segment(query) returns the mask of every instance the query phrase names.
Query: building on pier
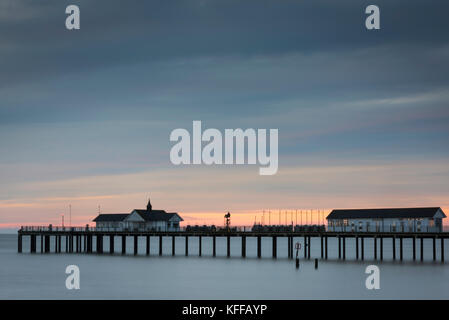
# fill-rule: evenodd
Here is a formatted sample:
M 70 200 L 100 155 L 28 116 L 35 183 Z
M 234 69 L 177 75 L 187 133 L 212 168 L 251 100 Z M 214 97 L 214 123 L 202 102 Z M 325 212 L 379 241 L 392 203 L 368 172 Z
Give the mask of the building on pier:
M 442 209 L 438 207 L 430 207 L 428 208 L 396 208 L 374 209 L 355 209 L 333 210 L 327 217 L 329 231 L 334 231 L 338 232 L 342 231 L 355 232 L 442 232 L 442 221 L 446 216 Z
M 164 210 L 153 210 L 149 199 L 147 206 L 147 209 L 134 209 L 131 213 L 109 214 L 100 214 L 93 220 L 96 224 L 96 229 L 102 231 L 180 231 L 180 222 L 184 220 L 176 213 L 168 213 Z

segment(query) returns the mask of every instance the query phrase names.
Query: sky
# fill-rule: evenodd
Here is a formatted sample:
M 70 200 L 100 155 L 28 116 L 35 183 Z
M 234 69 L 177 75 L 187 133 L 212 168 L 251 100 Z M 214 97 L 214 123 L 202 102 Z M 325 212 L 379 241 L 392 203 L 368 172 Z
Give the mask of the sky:
M 91 224 L 99 209 L 103 213 L 121 213 L 144 207 L 150 195 L 154 208 L 180 213 L 186 224 L 223 223 L 223 215 L 230 210 L 233 224 L 250 224 L 261 219 L 263 210 L 330 210 L 334 208 L 434 206 L 449 210 L 449 26 L 447 1 L 376 1 L 381 13 L 381 30 L 366 30 L 365 24 L 367 1 L 295 0 L 75 1 L 0 0 L 0 228 L 14 228 L 21 225 L 61 224 L 62 214 L 67 221 L 71 204 L 73 225 Z M 279 130 L 279 170 L 275 176 L 259 176 L 258 165 L 174 166 L 170 161 L 170 132 L 178 127 L 191 131 L 194 119 L 202 121 L 203 128 L 274 128 Z M 65 7 L 74 3 L 80 7 L 81 29 L 68 31 L 65 27 Z

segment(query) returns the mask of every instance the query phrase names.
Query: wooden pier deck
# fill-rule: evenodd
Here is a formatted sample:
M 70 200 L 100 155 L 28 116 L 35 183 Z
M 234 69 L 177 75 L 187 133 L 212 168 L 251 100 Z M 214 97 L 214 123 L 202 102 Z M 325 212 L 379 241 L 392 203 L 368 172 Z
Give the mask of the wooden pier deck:
M 18 231 L 18 252 L 22 254 L 23 237 L 30 236 L 30 253 L 36 253 L 38 238 L 40 242 L 40 251 L 44 253 L 50 253 L 51 236 L 55 239 L 53 252 L 58 253 L 64 252 L 69 253 L 104 253 L 104 239 L 109 240 L 109 253 L 115 253 L 115 238 L 119 237 L 121 241 L 121 253 L 126 255 L 126 245 L 127 237 L 132 237 L 134 244 L 133 248 L 134 254 L 138 253 L 139 238 L 145 238 L 146 254 L 150 254 L 150 237 L 158 237 L 159 255 L 162 255 L 163 237 L 171 237 L 172 256 L 176 254 L 176 238 L 181 237 L 185 238 L 185 255 L 189 256 L 189 238 L 197 238 L 199 251 L 197 255 L 202 256 L 202 244 L 205 238 L 211 238 L 212 244 L 212 253 L 215 258 L 217 251 L 216 240 L 219 236 L 226 238 L 226 256 L 231 256 L 231 247 L 230 242 L 231 238 L 241 238 L 241 256 L 245 258 L 247 253 L 246 238 L 252 237 L 257 239 L 257 257 L 261 259 L 262 245 L 261 237 L 269 237 L 272 241 L 272 257 L 277 258 L 278 247 L 277 238 L 287 238 L 287 248 L 288 258 L 293 259 L 294 255 L 294 239 L 303 239 L 304 246 L 302 250 L 305 259 L 311 259 L 312 238 L 320 238 L 320 259 L 328 259 L 328 238 L 338 239 L 338 259 L 346 260 L 346 253 L 347 249 L 346 238 L 355 238 L 356 259 L 365 260 L 365 239 L 372 239 L 374 243 L 373 254 L 375 260 L 384 260 L 384 248 L 387 239 L 392 248 L 392 259 L 397 260 L 397 246 L 399 241 L 399 260 L 403 260 L 403 239 L 412 239 L 412 248 L 413 260 L 424 260 L 424 239 L 432 239 L 432 253 L 433 261 L 437 260 L 437 247 L 439 247 L 440 256 L 439 261 L 444 262 L 444 251 L 445 239 L 449 238 L 449 232 L 430 233 L 424 232 L 417 233 L 403 232 L 381 232 L 377 233 L 367 232 L 334 232 L 330 231 L 320 232 L 262 232 L 236 231 L 232 232 L 220 231 L 191 232 L 183 231 L 174 232 L 138 231 L 106 231 L 83 228 L 62 228 L 24 227 Z M 61 246 L 63 237 L 65 237 L 65 250 Z M 93 247 L 94 239 L 96 244 L 95 251 Z

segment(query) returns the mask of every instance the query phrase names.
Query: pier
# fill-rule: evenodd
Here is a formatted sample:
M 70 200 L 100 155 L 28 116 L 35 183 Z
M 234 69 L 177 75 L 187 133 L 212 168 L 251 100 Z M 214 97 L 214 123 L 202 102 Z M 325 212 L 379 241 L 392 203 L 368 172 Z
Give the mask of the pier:
M 231 257 L 231 238 L 241 238 L 241 257 L 247 257 L 247 249 L 246 242 L 247 238 L 252 237 L 256 239 L 257 258 L 262 258 L 262 237 L 271 238 L 272 258 L 277 258 L 279 247 L 277 242 L 279 238 L 287 238 L 287 246 L 281 250 L 286 250 L 289 259 L 294 259 L 294 243 L 302 240 L 304 259 L 319 258 L 311 256 L 312 238 L 319 238 L 320 259 L 328 260 L 328 238 L 335 238 L 338 249 L 338 260 L 346 260 L 347 241 L 355 241 L 355 260 L 365 260 L 365 239 L 372 239 L 374 243 L 373 248 L 374 260 L 382 261 L 384 257 L 384 246 L 390 243 L 392 250 L 392 259 L 397 261 L 397 253 L 399 245 L 399 260 L 403 261 L 403 243 L 405 239 L 409 239 L 413 242 L 412 253 L 413 260 L 424 261 L 424 241 L 432 241 L 432 255 L 433 261 L 439 260 L 444 263 L 444 242 L 449 236 L 448 232 L 429 233 L 425 232 L 417 233 L 404 232 L 386 233 L 313 231 L 297 232 L 293 231 L 281 232 L 227 231 L 179 231 L 175 232 L 121 231 L 103 231 L 90 228 L 74 227 L 70 228 L 56 227 L 24 227 L 18 231 L 18 252 L 23 253 L 23 237 L 30 237 L 30 253 L 37 253 L 38 238 L 40 242 L 40 253 L 50 253 L 52 249 L 49 245 L 54 242 L 53 253 L 62 253 L 61 238 L 65 237 L 65 253 L 91 253 L 104 254 L 104 240 L 109 240 L 109 254 L 116 253 L 115 240 L 118 236 L 121 240 L 121 253 L 126 254 L 126 245 L 127 237 L 133 238 L 133 253 L 137 256 L 140 237 L 145 239 L 146 255 L 150 255 L 150 242 L 153 238 L 158 239 L 159 256 L 163 255 L 163 237 L 171 237 L 171 255 L 176 256 L 176 238 L 180 237 L 184 238 L 185 246 L 185 256 L 189 256 L 189 238 L 198 238 L 198 256 L 202 256 L 202 245 L 205 238 L 210 238 L 212 245 L 212 257 L 217 256 L 217 238 L 221 237 L 226 239 L 226 256 Z M 437 258 L 437 247 L 439 247 L 440 256 Z M 417 241 L 419 245 L 419 256 L 417 252 Z M 95 251 L 93 247 L 94 240 L 96 244 Z

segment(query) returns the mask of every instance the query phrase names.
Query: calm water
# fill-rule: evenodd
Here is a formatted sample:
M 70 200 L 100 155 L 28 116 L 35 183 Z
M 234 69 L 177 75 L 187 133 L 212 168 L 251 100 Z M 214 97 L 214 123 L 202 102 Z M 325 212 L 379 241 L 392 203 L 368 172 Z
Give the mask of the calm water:
M 384 240 L 384 263 L 373 261 L 372 241 L 365 241 L 365 261 L 351 261 L 355 256 L 355 240 L 347 240 L 347 262 L 337 260 L 338 250 L 336 241 L 329 239 L 329 261 L 320 260 L 318 270 L 314 269 L 313 258 L 309 261 L 301 259 L 300 269 L 295 269 L 294 261 L 287 259 L 287 239 L 278 238 L 278 259 L 271 259 L 271 238 L 262 239 L 262 259 L 256 259 L 256 239 L 247 238 L 247 259 L 240 258 L 240 239 L 231 240 L 231 258 L 226 258 L 226 238 L 217 238 L 217 258 L 212 258 L 211 238 L 203 238 L 203 257 L 198 257 L 198 240 L 189 237 L 189 257 L 184 256 L 184 238 L 177 238 L 177 257 L 171 257 L 171 238 L 164 238 L 164 256 L 158 257 L 158 238 L 151 238 L 151 257 L 145 256 L 144 238 L 139 244 L 139 256 L 133 256 L 132 238 L 128 238 L 128 255 L 64 254 L 41 254 L 39 237 L 37 247 L 38 253 L 30 255 L 28 237 L 24 237 L 24 253 L 17 254 L 17 235 L 0 235 L 0 299 L 449 299 L 449 263 L 432 262 L 432 241 L 425 243 L 425 263 L 411 261 L 411 242 L 404 241 L 404 262 L 392 261 L 392 249 L 391 240 Z M 80 267 L 81 290 L 67 290 L 65 286 L 65 267 L 72 264 Z M 365 267 L 371 264 L 379 265 L 381 290 L 366 290 L 365 285 Z M 320 257 L 319 238 L 312 242 L 312 257 Z M 115 245 L 116 251 L 121 251 L 121 241 L 117 238 Z M 104 248 L 108 250 L 109 240 L 105 237 Z M 397 258 L 399 258 L 399 246 L 397 245 Z M 445 255 L 449 261 L 449 251 Z M 437 258 L 441 257 L 438 249 Z

